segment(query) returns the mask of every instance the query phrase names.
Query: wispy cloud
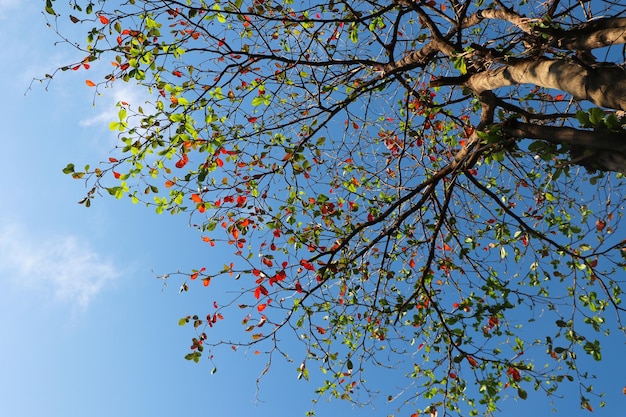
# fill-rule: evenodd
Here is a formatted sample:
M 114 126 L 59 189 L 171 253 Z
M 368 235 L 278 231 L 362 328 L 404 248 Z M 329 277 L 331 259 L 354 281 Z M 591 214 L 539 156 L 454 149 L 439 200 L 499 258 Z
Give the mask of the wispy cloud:
M 105 259 L 84 240 L 76 236 L 54 236 L 43 238 L 29 233 L 18 226 L 0 226 L 0 270 L 5 278 L 11 278 L 14 284 L 28 290 L 40 290 L 53 294 L 55 299 L 70 303 L 84 308 L 104 289 L 110 285 L 122 272 L 109 260 Z
M 118 121 L 118 115 L 119 107 L 116 105 L 121 102 L 128 103 L 132 108 L 136 109 L 140 106 L 150 112 L 153 108 L 152 104 L 148 104 L 147 100 L 151 97 L 145 92 L 145 88 L 131 84 L 114 85 L 109 89 L 104 89 L 101 96 L 97 97 L 95 102 L 96 106 L 103 109 L 102 111 L 93 116 L 80 120 L 79 124 L 82 126 L 108 126 L 110 122 Z

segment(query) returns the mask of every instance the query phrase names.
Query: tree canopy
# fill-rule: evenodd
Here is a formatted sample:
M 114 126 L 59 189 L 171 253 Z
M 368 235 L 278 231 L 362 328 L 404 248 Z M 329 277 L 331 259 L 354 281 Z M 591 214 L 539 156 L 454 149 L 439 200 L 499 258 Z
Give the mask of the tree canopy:
M 601 402 L 592 391 L 588 358 L 602 360 L 601 340 L 611 330 L 624 333 L 622 296 L 625 280 L 626 241 L 618 228 L 623 212 L 626 159 L 626 28 L 625 7 L 611 1 L 548 0 L 543 3 L 471 0 L 424 1 L 306 0 L 71 1 L 68 14 L 57 13 L 55 0 L 46 0 L 49 23 L 61 40 L 79 51 L 79 59 L 45 76 L 48 83 L 62 71 L 76 71 L 98 95 L 117 83 L 135 83 L 145 88 L 146 103 L 118 103 L 119 118 L 109 125 L 120 139 L 109 160 L 81 167 L 69 163 L 63 171 L 89 185 L 81 203 L 89 207 L 98 195 L 107 194 L 173 214 L 186 213 L 208 247 L 232 248 L 233 261 L 199 263 L 198 270 L 169 273 L 167 280 L 180 279 L 181 291 L 211 291 L 217 281 L 230 292 L 179 321 L 195 329 L 188 359 L 212 358 L 219 346 L 249 348 L 267 357 L 269 371 L 273 356 L 285 356 L 298 364 L 294 377 L 308 379 L 312 371 L 326 376 L 316 395 L 361 402 L 376 394 L 368 389 L 367 372 L 383 365 L 405 372 L 412 388 L 384 394 L 399 402 L 404 414 L 494 415 L 502 398 L 557 394 L 561 384 L 580 384 L 580 406 L 590 410 Z M 283 348 L 288 337 L 302 344 L 304 354 L 298 357 Z M 85 30 L 86 40 L 65 37 L 76 25 Z

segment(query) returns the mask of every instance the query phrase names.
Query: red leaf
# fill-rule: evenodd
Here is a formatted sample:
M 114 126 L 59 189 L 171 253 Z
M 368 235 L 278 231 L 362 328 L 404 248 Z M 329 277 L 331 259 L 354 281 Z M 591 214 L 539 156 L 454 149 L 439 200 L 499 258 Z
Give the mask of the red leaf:
M 207 278 L 203 280 L 203 286 L 205 286 L 205 287 L 209 286 L 211 280 L 209 279 L 211 278 Z
M 596 221 L 596 229 L 597 231 L 601 231 L 605 228 L 606 224 L 607 223 L 603 220 L 600 220 L 600 219 Z
M 257 288 L 259 288 L 260 293 L 264 295 L 265 296 L 267 296 L 269 293 L 267 289 L 262 285 L 261 285 Z
M 111 157 L 109 157 L 109 162 L 114 163 L 115 163 L 119 161 L 115 158 Z
M 168 188 L 170 188 L 176 184 L 173 181 L 169 180 L 168 179 L 165 183 L 165 187 Z
M 177 77 L 182 77 L 182 73 L 178 70 L 176 70 L 172 72 L 173 75 Z
M 507 369 L 507 374 L 510 375 L 513 380 L 513 381 L 518 382 L 522 379 L 521 378 L 519 371 L 515 368 L 511 367 Z
M 255 123 L 258 119 L 258 117 L 249 117 L 248 120 L 251 123 Z
M 117 179 L 119 179 L 121 176 L 121 174 L 117 172 L 113 171 L 113 176 Z
M 471 356 L 467 356 L 467 359 L 470 364 L 472 367 L 476 367 L 478 364 L 476 360 L 472 357 Z
M 287 277 L 286 273 L 284 270 L 280 270 L 275 276 L 274 279 L 279 282 L 284 281 Z
M 303 291 L 303 289 L 299 281 L 297 281 L 295 285 L 295 288 L 298 293 L 302 293 Z
M 324 334 L 326 333 L 326 329 L 322 328 L 324 327 L 318 326 L 317 325 L 316 329 L 318 333 L 323 335 Z
M 197 203 L 202 203 L 203 201 L 201 197 L 197 194 L 193 193 L 191 197 L 192 201 L 193 201 Z
M 188 158 L 187 154 L 183 154 L 182 158 L 174 165 L 178 168 L 183 168 L 188 162 L 189 158 Z
M 107 24 L 109 23 L 109 19 L 103 15 L 101 15 L 100 14 L 99 19 L 102 24 Z
M 300 265 L 304 267 L 307 270 L 311 271 L 315 271 L 315 269 L 314 265 L 306 260 L 304 260 L 304 259 L 300 261 Z
M 266 309 L 267 305 L 265 304 L 261 304 L 257 306 L 257 310 L 260 312 L 264 311 Z

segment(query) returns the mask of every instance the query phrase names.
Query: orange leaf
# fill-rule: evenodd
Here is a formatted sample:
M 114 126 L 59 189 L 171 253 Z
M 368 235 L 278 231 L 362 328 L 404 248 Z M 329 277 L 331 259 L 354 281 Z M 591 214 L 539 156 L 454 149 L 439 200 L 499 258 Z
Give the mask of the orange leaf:
M 89 80 L 86 80 L 85 82 L 87 86 L 91 87 L 95 87 L 96 85 L 93 81 Z
M 202 203 L 202 199 L 199 195 L 194 193 L 191 197 L 192 201 L 196 202 L 197 203 Z
M 472 367 L 476 367 L 478 364 L 476 360 L 472 357 L 471 356 L 467 356 L 467 359 L 470 364 Z
M 257 310 L 260 312 L 261 312 L 266 309 L 267 305 L 265 304 L 261 304 L 257 306 Z
M 176 184 L 173 181 L 169 180 L 168 179 L 165 183 L 165 187 L 168 188 L 170 188 Z
M 107 24 L 109 23 L 109 19 L 103 15 L 101 15 L 100 14 L 99 19 L 102 24 Z

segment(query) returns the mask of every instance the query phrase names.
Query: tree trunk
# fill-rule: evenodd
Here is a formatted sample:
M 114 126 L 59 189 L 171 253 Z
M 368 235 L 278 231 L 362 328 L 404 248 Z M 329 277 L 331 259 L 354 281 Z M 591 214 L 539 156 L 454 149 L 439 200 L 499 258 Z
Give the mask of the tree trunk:
M 549 59 L 536 60 L 525 60 L 506 65 L 496 69 L 482 72 L 471 76 L 465 81 L 466 85 L 477 93 L 517 84 L 533 84 L 540 87 L 556 89 L 569 93 L 577 99 L 587 100 L 599 106 L 619 110 L 626 110 L 626 70 L 618 66 L 600 67 L 586 67 L 569 61 Z
M 603 132 L 582 130 L 566 127 L 543 126 L 515 121 L 508 121 L 502 127 L 502 132 L 508 136 L 518 138 L 538 139 L 560 144 L 565 144 L 571 147 L 570 154 L 573 163 L 583 166 L 592 171 L 597 170 L 619 172 L 626 175 L 626 132 Z

